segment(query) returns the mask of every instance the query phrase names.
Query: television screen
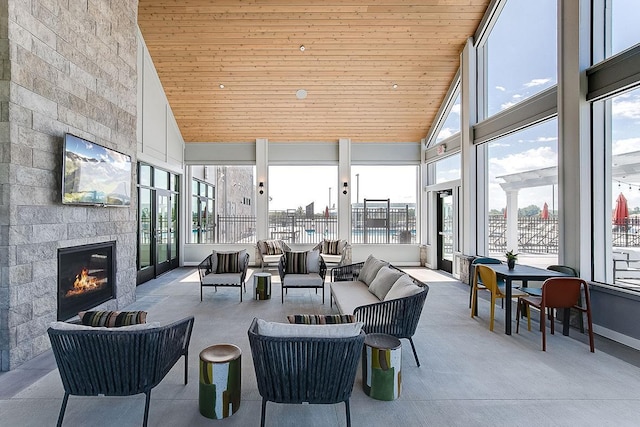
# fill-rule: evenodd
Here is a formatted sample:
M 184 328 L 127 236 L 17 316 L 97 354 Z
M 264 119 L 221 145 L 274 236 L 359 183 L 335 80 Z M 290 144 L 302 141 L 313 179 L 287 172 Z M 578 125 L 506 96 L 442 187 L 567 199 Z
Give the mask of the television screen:
M 129 206 L 131 202 L 131 157 L 70 134 L 66 134 L 64 140 L 63 191 L 62 203 L 67 204 L 73 204 L 107 206 Z

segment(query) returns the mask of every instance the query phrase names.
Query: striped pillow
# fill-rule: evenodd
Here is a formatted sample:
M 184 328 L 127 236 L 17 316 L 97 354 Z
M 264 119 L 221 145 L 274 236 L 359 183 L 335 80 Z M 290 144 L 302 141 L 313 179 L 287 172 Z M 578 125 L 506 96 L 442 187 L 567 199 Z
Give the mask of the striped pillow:
M 340 246 L 340 240 L 325 240 L 322 242 L 321 253 L 328 255 L 341 255 Z
M 331 324 L 354 323 L 356 320 L 354 315 L 348 314 L 320 315 L 306 314 L 299 314 L 295 315 L 288 315 L 287 318 L 289 323 L 296 324 Z
M 230 273 L 236 273 L 240 272 L 239 257 L 239 253 L 235 252 L 227 253 L 217 252 L 217 265 L 216 272 L 217 274 Z
M 147 311 L 125 311 L 121 312 L 115 311 L 82 311 L 78 313 L 82 325 L 96 327 L 120 327 L 146 323 Z
M 278 240 L 267 240 L 266 243 L 267 252 L 265 252 L 269 255 L 275 255 L 282 254 L 283 252 L 282 246 L 280 241 Z
M 307 274 L 308 272 L 307 263 L 308 251 L 303 252 L 285 252 L 285 274 Z

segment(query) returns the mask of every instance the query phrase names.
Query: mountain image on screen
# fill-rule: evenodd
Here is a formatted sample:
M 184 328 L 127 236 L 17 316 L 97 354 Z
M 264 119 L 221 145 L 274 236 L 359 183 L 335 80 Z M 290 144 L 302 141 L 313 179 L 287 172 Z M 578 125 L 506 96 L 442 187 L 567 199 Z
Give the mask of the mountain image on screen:
M 130 157 L 86 140 L 67 134 L 65 140 L 64 173 L 63 179 L 64 185 L 63 203 L 74 204 L 130 206 L 131 172 L 131 162 Z

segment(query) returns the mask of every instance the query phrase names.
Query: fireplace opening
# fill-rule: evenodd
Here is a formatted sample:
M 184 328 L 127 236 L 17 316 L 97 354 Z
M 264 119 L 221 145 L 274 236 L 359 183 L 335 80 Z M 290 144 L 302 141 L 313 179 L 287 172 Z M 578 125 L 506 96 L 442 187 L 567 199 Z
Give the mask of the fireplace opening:
M 58 303 L 57 318 L 62 322 L 75 316 L 80 311 L 90 309 L 115 297 L 115 241 L 58 249 Z

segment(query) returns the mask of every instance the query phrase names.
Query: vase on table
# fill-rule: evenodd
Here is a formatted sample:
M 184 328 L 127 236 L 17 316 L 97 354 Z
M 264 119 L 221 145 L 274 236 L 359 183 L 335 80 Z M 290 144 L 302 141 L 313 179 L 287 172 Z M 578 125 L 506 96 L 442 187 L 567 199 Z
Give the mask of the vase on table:
M 514 259 L 508 259 L 507 262 L 508 268 L 509 270 L 513 270 L 515 266 L 516 260 Z

